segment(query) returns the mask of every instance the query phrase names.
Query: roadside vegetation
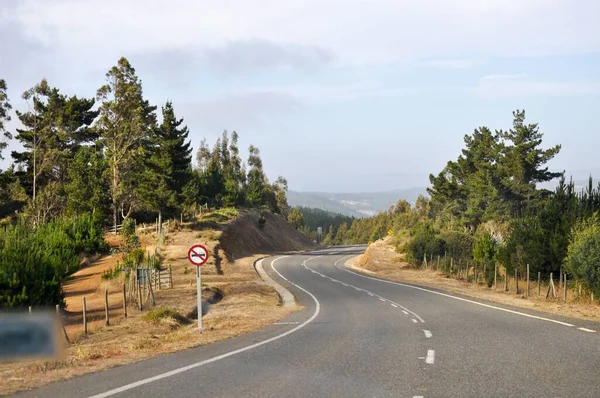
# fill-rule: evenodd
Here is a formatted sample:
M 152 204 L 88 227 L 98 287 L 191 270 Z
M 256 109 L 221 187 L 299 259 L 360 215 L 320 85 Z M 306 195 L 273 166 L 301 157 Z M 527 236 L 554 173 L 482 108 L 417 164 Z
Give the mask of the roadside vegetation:
M 578 192 L 573 181 L 569 181 L 562 172 L 550 171 L 546 164 L 560 152 L 560 145 L 543 148 L 543 135 L 537 124 L 526 124 L 525 111 L 515 111 L 511 129 L 494 131 L 482 126 L 464 137 L 464 147 L 458 159 L 449 162 L 440 173 L 430 175 L 429 197 L 420 196 L 414 205 L 402 200 L 388 210 L 370 218 L 356 219 L 346 229 L 341 226 L 328 232 L 331 243 L 365 243 L 386 237 L 391 229 L 393 236 L 390 241 L 399 253 L 405 253 L 405 260 L 419 268 L 438 257 L 468 266 L 480 275 L 488 286 L 492 285 L 495 265 L 501 275 L 525 275 L 528 264 L 532 275 L 539 273 L 546 279 L 552 272 L 557 281 L 563 272 L 579 289 L 600 296 L 600 261 L 598 263 L 600 218 L 600 186 L 594 184 L 591 176 L 586 187 Z M 554 191 L 539 188 L 539 184 L 559 179 Z
M 63 304 L 62 284 L 69 275 L 78 270 L 85 255 L 108 252 L 103 235 L 109 229 L 115 233 L 121 227 L 120 249 L 125 255 L 123 263 L 105 271 L 104 280 L 114 279 L 123 267 L 133 268 L 141 262 L 135 251 L 139 244 L 135 226 L 146 223 L 158 223 L 159 234 L 165 219 L 194 220 L 196 215 L 211 209 L 230 208 L 227 214 L 212 213 L 213 220 L 204 220 L 205 227 L 237 212 L 234 208 L 256 208 L 288 216 L 287 181 L 281 177 L 271 183 L 264 174 L 259 148 L 249 145 L 247 163 L 241 159 L 237 133 L 224 131 L 211 148 L 203 139 L 193 162 L 188 129 L 176 114 L 174 106 L 169 100 L 159 108 L 145 99 L 141 80 L 127 58 L 121 58 L 106 74 L 106 84 L 99 88 L 93 98 L 66 95 L 44 78 L 21 95 L 27 106 L 12 112 L 6 81 L 0 79 L 0 160 L 9 140 L 15 140 L 21 148 L 10 153 L 13 163 L 7 170 L 0 170 L 0 308 Z M 21 127 L 9 132 L 5 124 L 15 116 Z

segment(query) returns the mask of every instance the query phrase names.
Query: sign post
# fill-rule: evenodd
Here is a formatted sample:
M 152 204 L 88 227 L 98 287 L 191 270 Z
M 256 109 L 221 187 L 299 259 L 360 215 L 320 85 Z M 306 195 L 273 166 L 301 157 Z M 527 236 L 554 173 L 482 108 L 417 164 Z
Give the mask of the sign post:
M 189 249 L 188 254 L 188 258 L 191 263 L 196 266 L 197 272 L 196 271 L 197 281 L 197 304 L 198 324 L 198 328 L 201 332 L 202 328 L 202 307 L 201 284 L 201 266 L 207 262 L 209 256 L 208 251 L 205 246 L 199 245 L 194 245 Z

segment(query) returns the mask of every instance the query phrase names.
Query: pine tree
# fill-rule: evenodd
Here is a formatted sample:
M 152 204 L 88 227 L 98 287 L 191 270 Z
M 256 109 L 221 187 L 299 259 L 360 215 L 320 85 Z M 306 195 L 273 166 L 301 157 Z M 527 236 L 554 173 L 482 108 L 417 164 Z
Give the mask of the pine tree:
M 511 203 L 514 216 L 523 210 L 527 202 L 538 199 L 548 192 L 537 190 L 536 183 L 546 182 L 559 177 L 564 174 L 559 172 L 549 172 L 545 164 L 557 155 L 561 148 L 560 144 L 547 149 L 541 149 L 543 134 L 539 131 L 538 124 L 525 124 L 525 111 L 516 110 L 513 114 L 513 128 L 501 133 L 501 138 L 506 142 L 502 160 L 499 164 L 504 173 L 501 183 L 505 189 L 505 198 Z
M 304 216 L 302 212 L 298 207 L 294 207 L 288 216 L 288 222 L 291 224 L 297 229 L 301 228 L 304 224 Z
M 273 185 L 273 189 L 275 193 L 276 211 L 284 217 L 287 218 L 289 213 L 289 206 L 287 200 L 286 193 L 288 189 L 288 184 L 286 179 L 281 176 L 280 175 Z
M 67 170 L 69 162 L 82 145 L 91 141 L 97 137 L 89 127 L 98 113 L 91 110 L 95 100 L 75 97 L 68 97 L 60 93 L 58 89 L 50 87 L 45 79 L 22 95 L 31 108 L 26 113 L 16 112 L 25 129 L 17 129 L 16 139 L 21 142 L 25 150 L 21 152 L 13 151 L 12 156 L 17 164 L 25 167 L 26 171 L 22 176 L 22 182 L 25 187 L 31 187 L 31 202 L 27 212 L 35 218 L 36 222 L 41 222 L 49 216 L 59 214 L 63 211 L 66 201 L 61 200 L 65 196 L 64 187 L 68 181 Z
M 7 88 L 5 80 L 0 79 L 0 138 L 1 140 L 3 135 L 6 139 L 11 139 L 12 137 L 10 133 L 6 131 L 5 127 L 5 123 L 11 120 L 10 114 L 11 106 L 8 97 L 6 93 Z M 6 142 L 0 141 L 0 160 L 3 160 L 2 154 L 2 150 L 6 148 L 7 144 Z
M 258 148 L 250 144 L 249 153 L 248 164 L 250 168 L 247 179 L 247 199 L 250 204 L 254 206 L 260 206 L 265 204 L 265 189 L 267 184 L 266 177 L 263 171 L 262 161 L 260 157 L 260 152 Z
M 187 141 L 189 133 L 187 126 L 182 126 L 183 119 L 177 119 L 171 102 L 169 100 L 162 109 L 162 114 L 163 120 L 157 131 L 157 152 L 159 157 L 163 158 L 164 167 L 166 171 L 168 189 L 174 192 L 176 201 L 179 202 L 183 189 L 191 178 L 191 143 Z
M 100 150 L 94 146 L 85 146 L 78 150 L 73 159 L 69 162 L 68 173 L 68 177 L 69 181 L 65 187 L 67 199 L 67 212 L 71 215 L 76 215 L 88 212 L 100 215 L 103 220 L 109 208 L 110 199 L 108 195 L 109 189 L 109 185 L 106 178 L 107 164 L 106 160 Z
M 143 143 L 148 141 L 156 122 L 154 112 L 156 108 L 151 106 L 143 98 L 142 85 L 133 68 L 127 59 L 123 57 L 106 74 L 107 83 L 98 90 L 97 99 L 102 102 L 99 109 L 100 115 L 96 125 L 100 136 L 99 141 L 107 155 L 110 177 L 110 190 L 112 202 L 113 222 L 115 227 L 118 222 L 118 213 L 120 209 L 123 219 L 132 212 L 138 203 L 135 194 L 136 178 L 143 167 L 143 160 L 146 155 Z

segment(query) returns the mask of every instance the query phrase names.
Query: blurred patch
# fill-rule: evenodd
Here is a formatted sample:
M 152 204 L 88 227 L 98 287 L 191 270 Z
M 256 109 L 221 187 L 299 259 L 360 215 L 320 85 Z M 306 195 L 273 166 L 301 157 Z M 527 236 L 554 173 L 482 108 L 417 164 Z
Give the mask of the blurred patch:
M 48 311 L 49 312 L 27 313 L 13 313 L 9 312 L 0 314 L 0 362 L 27 360 L 46 359 L 59 360 L 64 358 L 65 351 L 61 326 L 60 322 L 55 313 Z

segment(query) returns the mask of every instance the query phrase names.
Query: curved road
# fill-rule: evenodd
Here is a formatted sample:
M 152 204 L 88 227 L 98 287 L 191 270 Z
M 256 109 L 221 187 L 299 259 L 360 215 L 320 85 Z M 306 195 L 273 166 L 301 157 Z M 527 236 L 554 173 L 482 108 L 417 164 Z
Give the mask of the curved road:
M 363 246 L 331 248 L 297 255 L 270 258 L 264 262 L 265 270 L 276 280 L 291 290 L 304 308 L 277 324 L 238 338 L 88 375 L 25 393 L 20 396 L 59 397 L 394 397 L 600 397 L 600 333 L 593 332 L 600 324 L 501 306 L 428 289 L 386 281 L 357 274 L 343 267 L 347 259 L 363 251 Z

